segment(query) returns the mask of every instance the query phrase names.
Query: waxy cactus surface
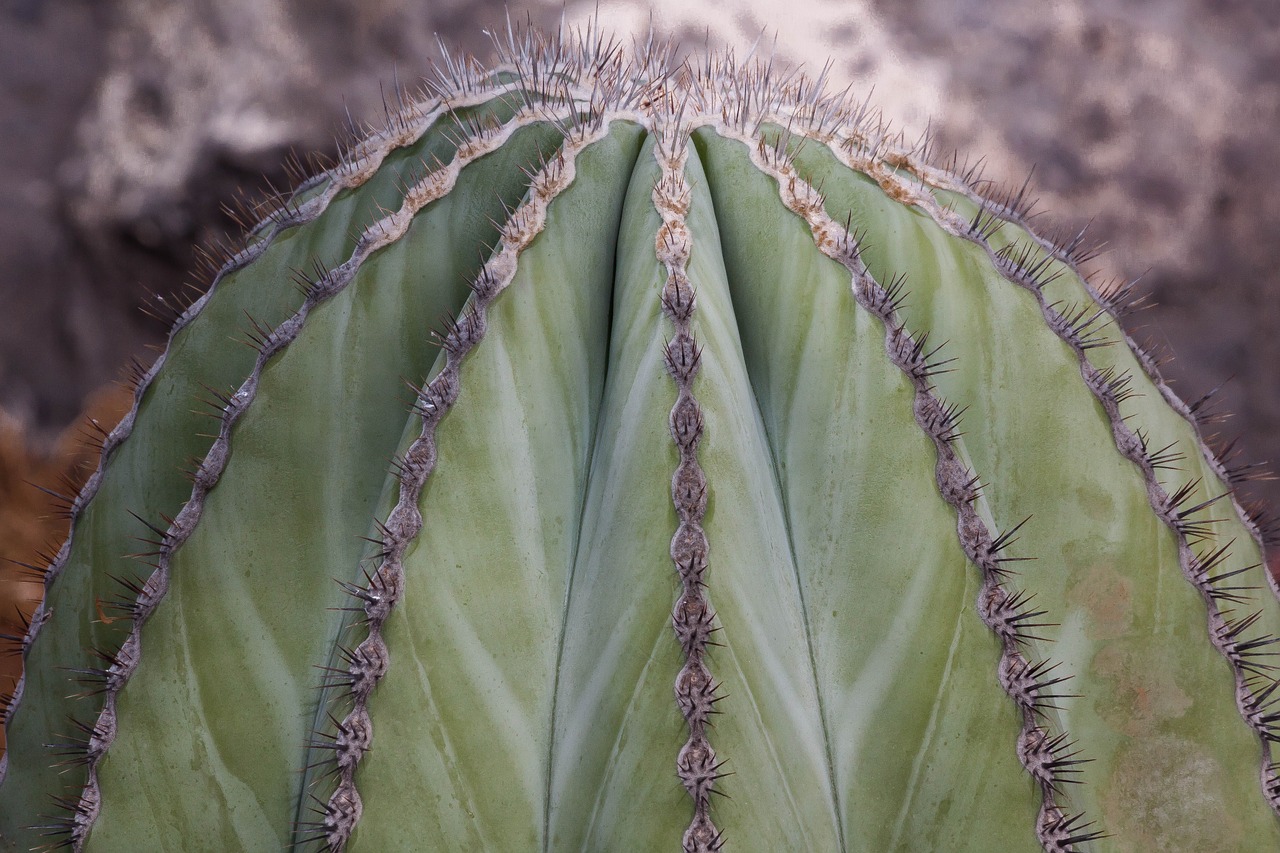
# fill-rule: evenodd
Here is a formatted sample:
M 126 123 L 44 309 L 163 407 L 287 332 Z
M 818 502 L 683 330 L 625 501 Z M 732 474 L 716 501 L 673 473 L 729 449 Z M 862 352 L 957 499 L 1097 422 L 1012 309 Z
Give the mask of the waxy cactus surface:
M 66 846 L 93 851 L 217 850 L 1259 851 L 1280 849 L 1280 783 L 1273 765 L 1280 709 L 1273 666 L 1280 606 L 1260 557 L 1259 528 L 1228 492 L 1248 472 L 1209 453 L 1193 417 L 1116 325 L 1131 290 L 1085 282 L 1081 240 L 1050 242 L 1027 230 L 1025 195 L 985 193 L 975 175 L 944 169 L 819 81 L 722 56 L 677 65 L 656 41 L 627 49 L 593 31 L 562 37 L 510 32 L 493 69 L 447 59 L 420 100 L 399 99 L 386 124 L 272 210 L 177 322 L 166 351 L 138 380 L 135 409 L 103 440 L 102 464 L 70 507 L 74 532 L 45 572 L 48 596 L 19 645 L 28 668 L 5 713 L 9 746 L 0 774 L 0 849 Z

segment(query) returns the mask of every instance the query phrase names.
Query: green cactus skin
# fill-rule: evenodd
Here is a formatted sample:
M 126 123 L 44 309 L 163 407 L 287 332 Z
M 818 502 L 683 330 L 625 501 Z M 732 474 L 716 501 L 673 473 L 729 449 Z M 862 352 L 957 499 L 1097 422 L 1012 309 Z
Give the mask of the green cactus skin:
M 561 38 L 511 30 L 495 70 L 450 57 L 428 90 L 265 218 L 176 325 L 165 353 L 139 380 L 134 409 L 104 441 L 101 465 L 72 506 L 73 532 L 46 572 L 46 599 L 19 645 L 28 668 L 5 712 L 9 749 L 0 766 L 0 848 L 100 850 L 840 850 L 1250 851 L 1280 849 L 1280 698 L 1271 663 L 1280 628 L 1278 591 L 1261 564 L 1260 526 L 1229 494 L 1251 467 L 1229 469 L 1206 448 L 1193 416 L 1116 324 L 1130 290 L 1099 293 L 1081 275 L 1082 241 L 1048 242 L 1027 229 L 1025 193 L 979 195 L 974 177 L 937 167 L 860 108 L 803 77 L 720 56 L 681 66 L 654 40 L 628 53 L 593 30 Z

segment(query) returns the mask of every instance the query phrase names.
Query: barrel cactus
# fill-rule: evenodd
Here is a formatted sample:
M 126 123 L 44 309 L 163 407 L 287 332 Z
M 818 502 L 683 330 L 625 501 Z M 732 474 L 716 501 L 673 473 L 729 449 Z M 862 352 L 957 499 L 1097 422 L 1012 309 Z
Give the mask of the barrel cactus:
M 1023 193 L 996 193 L 885 130 L 868 110 L 806 77 L 723 56 L 677 64 L 658 40 L 627 50 L 594 31 L 559 37 L 511 31 L 493 68 L 447 58 L 422 97 L 394 104 L 387 122 L 267 214 L 176 324 L 164 354 L 138 377 L 135 409 L 103 439 L 102 464 L 70 506 L 73 534 L 45 568 L 46 599 L 20 638 L 27 673 L 5 705 L 9 749 L 0 768 L 0 835 L 5 849 L 170 850 L 844 850 L 1249 851 L 1280 848 L 1276 653 L 1280 607 L 1260 554 L 1261 525 L 1230 494 L 1252 470 L 1209 453 L 1194 417 L 1117 325 L 1130 291 L 1084 280 L 1082 240 L 1048 241 L 1029 230 Z

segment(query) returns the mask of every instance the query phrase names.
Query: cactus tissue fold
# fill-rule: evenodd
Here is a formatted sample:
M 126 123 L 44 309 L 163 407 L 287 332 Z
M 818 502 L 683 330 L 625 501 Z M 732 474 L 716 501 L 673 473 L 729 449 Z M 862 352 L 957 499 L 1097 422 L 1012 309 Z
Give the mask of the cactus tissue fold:
M 591 30 L 560 36 L 508 32 L 494 67 L 447 58 L 419 100 L 400 96 L 386 123 L 278 203 L 177 321 L 163 356 L 138 378 L 134 410 L 104 439 L 100 466 L 70 505 L 73 533 L 45 570 L 46 597 L 17 646 L 26 674 L 4 705 L 9 748 L 0 767 L 0 849 L 148 850 L 1251 851 L 1280 849 L 1280 699 L 1275 670 L 1280 604 L 1261 557 L 1261 526 L 1229 492 L 1249 472 L 1207 451 L 1194 417 L 1114 321 L 1132 305 L 1131 289 L 1087 282 L 1082 240 L 1049 241 L 1028 230 L 1025 193 L 998 193 L 885 130 L 870 111 L 803 76 L 724 56 L 675 63 L 670 46 L 652 41 L 629 50 Z

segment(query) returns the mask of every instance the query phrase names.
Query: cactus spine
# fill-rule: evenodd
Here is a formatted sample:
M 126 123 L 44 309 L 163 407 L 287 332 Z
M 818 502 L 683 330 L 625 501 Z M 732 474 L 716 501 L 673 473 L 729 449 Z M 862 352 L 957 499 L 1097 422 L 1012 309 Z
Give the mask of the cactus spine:
M 1275 652 L 1280 606 L 1260 560 L 1259 527 L 1228 495 L 1234 472 L 1206 451 L 1192 416 L 1114 323 L 1129 291 L 1098 294 L 1080 275 L 1082 241 L 1047 242 L 1026 229 L 1023 194 L 986 197 L 817 82 L 721 57 L 675 67 L 668 46 L 651 41 L 630 54 L 592 31 L 562 39 L 512 32 L 494 70 L 447 58 L 430 90 L 267 216 L 175 326 L 166 354 L 139 380 L 134 411 L 105 439 L 101 465 L 73 505 L 73 534 L 46 572 L 47 597 L 20 645 L 28 671 L 5 710 L 10 749 L 0 770 L 0 840 L 14 849 L 497 849 L 1258 850 L 1280 845 Z M 214 435 L 188 409 L 201 393 L 212 407 Z M 124 557 L 151 538 L 144 572 Z

